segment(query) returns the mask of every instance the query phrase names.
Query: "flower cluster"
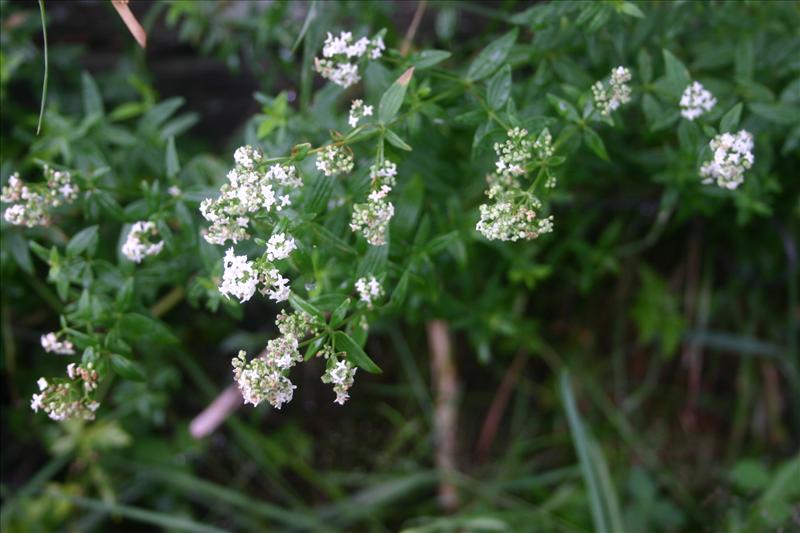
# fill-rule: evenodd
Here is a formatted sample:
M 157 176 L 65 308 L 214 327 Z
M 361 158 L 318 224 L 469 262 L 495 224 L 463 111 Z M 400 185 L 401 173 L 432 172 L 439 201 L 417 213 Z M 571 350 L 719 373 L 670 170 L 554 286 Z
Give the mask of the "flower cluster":
M 372 60 L 380 58 L 385 48 L 382 36 L 378 35 L 371 40 L 365 37 L 353 41 L 352 32 L 341 32 L 339 36 L 334 36 L 329 32 L 323 46 L 322 58 L 314 58 L 314 69 L 323 77 L 344 88 L 348 87 L 360 81 L 359 67 L 357 63 L 362 56 Z
M 212 244 L 223 245 L 228 239 L 235 243 L 250 237 L 247 230 L 255 213 L 276 211 L 292 204 L 289 192 L 303 185 L 294 165 L 286 164 L 275 164 L 266 168 L 263 155 L 258 149 L 248 146 L 238 148 L 233 156 L 237 164 L 227 175 L 228 182 L 220 187 L 220 195 L 217 199 L 207 198 L 201 203 L 200 210 L 205 219 L 212 223 L 205 235 L 205 239 Z
M 291 401 L 295 387 L 287 376 L 289 369 L 304 359 L 299 351 L 299 339 L 309 334 L 313 329 L 310 316 L 304 313 L 288 315 L 282 312 L 277 321 L 281 336 L 269 341 L 262 355 L 247 362 L 246 352 L 242 350 L 232 361 L 234 377 L 245 401 L 255 406 L 266 400 L 275 408 L 280 409 L 283 404 Z
M 698 82 L 696 81 L 686 87 L 683 93 L 680 101 L 681 115 L 688 120 L 692 121 L 703 114 L 709 111 L 715 106 L 717 101 L 715 97 Z
M 735 189 L 744 181 L 744 172 L 751 167 L 754 161 L 754 156 L 752 152 L 754 145 L 752 134 L 745 130 L 741 130 L 735 134 L 725 133 L 716 136 L 710 141 L 709 146 L 713 153 L 713 159 L 704 163 L 701 167 L 700 172 L 704 184 L 716 183 L 720 188 Z
M 70 203 L 76 199 L 79 192 L 78 186 L 73 183 L 71 174 L 66 171 L 57 171 L 45 165 L 43 171 L 46 179 L 46 183 L 25 184 L 20 178 L 18 173 L 11 175 L 7 186 L 3 187 L 0 200 L 5 203 L 14 204 L 7 208 L 4 214 L 4 219 L 11 224 L 29 227 L 45 226 L 50 223 L 49 209 L 54 208 L 66 203 Z
M 542 208 L 541 202 L 531 191 L 523 190 L 517 179 L 528 174 L 529 165 L 534 159 L 545 160 L 553 156 L 554 152 L 551 134 L 547 129 L 543 130 L 534 142 L 529 141 L 527 129 L 513 128 L 507 132 L 508 140 L 502 143 L 496 143 L 494 148 L 497 155 L 496 172 L 488 175 L 486 195 L 492 202 L 479 206 L 480 218 L 475 228 L 488 239 L 493 240 L 515 241 L 521 239 L 532 239 L 553 230 L 553 217 L 539 218 L 539 214 Z M 544 187 L 549 188 L 555 187 L 555 178 L 548 174 Z
M 41 336 L 41 344 L 47 353 L 54 353 L 64 355 L 73 355 L 75 352 L 72 342 L 67 339 L 60 341 L 58 340 L 58 336 L 54 331 Z
M 323 383 L 329 384 L 333 384 L 333 389 L 336 394 L 336 398 L 333 402 L 343 405 L 349 398 L 348 392 L 354 382 L 354 378 L 357 368 L 345 360 L 340 360 L 329 366 L 321 379 Z
M 269 261 L 275 261 L 284 259 L 288 257 L 292 251 L 296 249 L 296 244 L 294 239 L 290 236 L 287 237 L 285 233 L 276 233 L 272 235 L 267 243 L 267 247 L 266 256 Z
M 164 246 L 164 241 L 152 242 L 152 238 L 158 235 L 155 223 L 148 221 L 138 221 L 133 224 L 125 242 L 122 247 L 121 251 L 129 260 L 139 263 L 147 256 L 155 255 L 161 252 Z
M 373 115 L 373 106 L 364 104 L 363 100 L 359 99 L 356 99 L 352 101 L 349 113 L 348 122 L 351 128 L 355 128 L 361 118 L 367 117 Z
M 36 382 L 40 392 L 33 394 L 30 405 L 34 412 L 38 412 L 41 408 L 51 419 L 59 421 L 76 418 L 87 420 L 93 420 L 100 404 L 94 399 L 94 392 L 98 385 L 98 374 L 91 362 L 84 365 L 77 365 L 72 363 L 67 366 L 67 380 L 61 379 L 51 383 L 42 377 Z
M 316 162 L 316 168 L 321 171 L 327 176 L 332 176 L 342 173 L 346 174 L 352 171 L 354 164 L 354 160 L 352 155 L 347 147 L 339 147 L 332 145 L 327 145 L 322 150 L 317 157 Z
M 229 247 L 223 259 L 224 272 L 219 288 L 220 293 L 227 297 L 233 296 L 243 303 L 250 299 L 258 288 L 261 293 L 268 296 L 278 303 L 287 300 L 290 294 L 289 280 L 281 276 L 280 271 L 270 263 L 262 258 L 252 262 L 248 260 L 246 256 L 236 256 L 233 249 Z M 294 239 L 288 238 L 292 246 L 289 250 L 285 237 L 279 253 L 286 253 L 285 258 L 294 248 Z M 278 249 L 273 249 L 273 258 L 275 254 Z
M 516 127 L 507 132 L 508 140 L 502 143 L 495 143 L 494 149 L 498 157 L 496 164 L 496 170 L 499 175 L 513 177 L 524 175 L 527 171 L 526 166 L 532 157 L 531 149 L 532 145 L 531 141 L 527 139 L 528 131 L 522 128 Z
M 607 115 L 620 107 L 620 105 L 628 103 L 631 98 L 631 90 L 627 83 L 632 79 L 631 72 L 626 67 L 618 66 L 612 70 L 607 86 L 601 81 L 596 82 L 592 87 L 592 91 L 596 106 L 602 115 Z
M 394 214 L 394 206 L 387 198 L 396 183 L 397 168 L 395 163 L 385 160 L 380 163 L 372 166 L 370 170 L 372 189 L 367 202 L 354 205 L 352 219 L 350 225 L 352 231 L 362 233 L 370 245 L 379 246 L 386 243 L 386 230 L 389 223 Z
M 384 289 L 374 276 L 370 276 L 369 278 L 365 277 L 360 278 L 356 281 L 355 286 L 361 301 L 365 302 L 368 308 L 372 309 L 375 301 L 384 296 Z

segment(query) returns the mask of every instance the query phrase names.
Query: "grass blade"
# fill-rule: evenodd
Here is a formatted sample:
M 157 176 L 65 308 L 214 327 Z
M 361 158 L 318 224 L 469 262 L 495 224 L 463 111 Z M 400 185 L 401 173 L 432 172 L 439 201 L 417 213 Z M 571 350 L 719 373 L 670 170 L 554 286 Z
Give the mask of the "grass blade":
M 39 0 L 40 13 L 41 17 L 43 40 L 44 62 L 44 72 L 40 110 L 37 126 L 36 134 L 38 135 L 40 132 L 44 114 L 47 96 L 49 67 L 48 56 L 48 46 L 45 11 L 44 0 Z

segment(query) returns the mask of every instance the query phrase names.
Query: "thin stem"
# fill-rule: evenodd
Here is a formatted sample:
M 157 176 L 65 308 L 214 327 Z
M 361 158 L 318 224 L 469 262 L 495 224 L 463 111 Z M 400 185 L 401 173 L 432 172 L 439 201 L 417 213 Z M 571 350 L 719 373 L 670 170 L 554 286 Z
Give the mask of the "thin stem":
M 48 45 L 46 25 L 45 8 L 43 0 L 38 0 L 40 11 L 42 26 L 43 41 L 44 61 L 44 72 L 40 110 L 37 127 L 36 134 L 39 135 L 41 128 L 46 103 L 48 86 L 48 74 L 49 70 L 48 53 Z

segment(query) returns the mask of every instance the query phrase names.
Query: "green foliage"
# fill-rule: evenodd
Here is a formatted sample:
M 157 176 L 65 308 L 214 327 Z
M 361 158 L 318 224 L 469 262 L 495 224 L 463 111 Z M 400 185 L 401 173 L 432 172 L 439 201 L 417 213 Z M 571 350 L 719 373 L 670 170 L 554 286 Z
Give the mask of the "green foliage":
M 788 530 L 796 525 L 800 379 L 797 350 L 800 123 L 800 12 L 793 3 L 543 2 L 532 4 L 427 2 L 418 29 L 409 32 L 413 11 L 390 2 L 162 2 L 137 13 L 155 45 L 144 55 L 131 41 L 111 64 L 58 31 L 57 7 L 48 3 L 49 44 L 41 41 L 43 9 L 1 1 L 0 82 L 3 186 L 15 172 L 32 191 L 48 191 L 52 172 L 67 172 L 78 194 L 68 191 L 47 206 L 48 223 L 27 227 L 3 220 L 0 250 L 4 394 L 3 531 L 99 531 L 143 527 L 193 531 L 329 530 L 482 531 L 571 531 Z M 242 349 L 257 359 L 268 342 L 286 337 L 279 311 L 308 320 L 297 340 L 294 400 L 281 410 L 245 405 L 207 438 L 195 439 L 196 416 L 232 383 L 230 359 Z M 219 196 L 238 148 L 247 144 L 264 153 L 253 173 L 281 164 L 297 171 L 290 207 L 246 212 L 249 237 L 212 245 L 200 203 Z M 434 343 L 426 323 L 444 321 L 451 335 L 450 367 L 458 389 L 455 471 L 443 471 L 441 367 L 428 374 Z M 328 33 L 385 40 L 382 57 L 353 59 L 361 80 L 344 90 L 314 71 Z M 711 139 L 741 130 L 752 133 L 754 162 L 734 189 L 702 182 L 701 167 L 714 156 Z M 256 292 L 246 303 L 222 291 L 228 247 L 265 273 L 273 268 L 286 276 L 292 295 L 283 303 Z M 70 398 L 97 416 L 54 422 L 28 409 L 41 375 L 49 386 L 70 385 Z M 198 106 L 199 85 L 177 76 L 175 92 L 164 83 L 160 54 L 175 48 L 187 62 L 165 57 L 167 66 L 213 65 L 213 106 Z M 500 197 L 515 211 L 524 237 L 513 242 L 488 239 L 479 222 Z M 374 240 L 352 229 L 356 208 L 374 203 L 384 184 L 393 214 Z M 681 115 L 681 95 L 696 80 L 715 96 L 717 104 L 692 121 Z M 334 406 L 328 379 L 336 364 L 357 369 L 346 406 Z M 326 176 L 318 164 L 328 149 L 353 162 L 353 171 Z M 161 247 L 139 261 L 122 249 L 142 222 L 144 243 Z M 277 234 L 290 235 L 297 246 L 285 257 L 267 260 L 268 241 Z M 49 332 L 72 344 L 74 354 L 45 353 L 40 338 Z M 236 127 L 230 131 L 210 120 L 221 101 Z M 348 115 L 354 98 L 375 109 L 352 124 Z M 69 375 L 77 369 L 98 374 L 96 389 Z M 455 509 L 440 504 L 443 483 L 459 496 Z M 380 288 L 366 299 L 357 282 L 374 279 Z M 398 165 L 391 179 L 371 171 L 388 161 Z M 507 141 L 525 154 L 497 160 Z M 599 93 L 619 101 L 605 113 Z M 618 66 L 633 74 L 620 89 Z

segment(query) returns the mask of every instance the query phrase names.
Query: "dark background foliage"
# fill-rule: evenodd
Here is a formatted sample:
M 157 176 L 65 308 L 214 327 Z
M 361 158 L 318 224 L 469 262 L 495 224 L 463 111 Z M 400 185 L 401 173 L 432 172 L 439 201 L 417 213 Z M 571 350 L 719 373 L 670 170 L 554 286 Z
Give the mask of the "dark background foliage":
M 139 49 L 108 2 L 46 2 L 51 82 L 43 133 L 35 136 L 42 77 L 41 22 L 34 2 L 2 2 L 1 133 L 3 184 L 13 171 L 36 175 L 36 158 L 88 172 L 105 165 L 113 169 L 107 191 L 64 215 L 53 230 L 2 227 L 2 525 L 7 531 L 226 530 L 588 531 L 597 529 L 596 500 L 613 531 L 785 531 L 800 527 L 800 498 L 797 251 L 800 192 L 800 8 L 796 2 L 686 3 L 519 3 L 427 2 L 411 48 L 452 51 L 442 70 L 460 75 L 485 45 L 514 27 L 521 33 L 506 61 L 513 68 L 513 98 L 522 121 L 550 124 L 567 158 L 551 201 L 557 230 L 531 243 L 490 243 L 474 231 L 497 130 L 484 114 L 476 115 L 483 88 L 428 106 L 402 126 L 413 152 L 401 155 L 398 204 L 388 264 L 393 285 L 408 272 L 408 295 L 373 325 L 366 349 L 385 371 L 377 377 L 360 372 L 346 407 L 332 405 L 330 389 L 318 382 L 324 366 L 314 360 L 295 370 L 296 399 L 282 410 L 240 409 L 209 437 L 195 441 L 187 426 L 231 381 L 229 358 L 241 347 L 256 352 L 274 332 L 275 306 L 256 299 L 242 306 L 221 303 L 213 281 L 220 254 L 200 242 L 197 202 L 221 183 L 236 147 L 248 141 L 280 154 L 297 142 L 323 140 L 361 88 L 342 96 L 307 69 L 326 32 L 350 29 L 358 36 L 385 27 L 387 46 L 399 49 L 419 4 L 411 2 L 319 2 L 302 44 L 291 52 L 312 3 L 188 2 L 131 3 L 148 32 L 148 48 Z M 119 379 L 110 386 L 96 422 L 55 424 L 27 409 L 38 376 L 63 373 L 63 361 L 41 349 L 38 336 L 54 329 L 76 299 L 62 298 L 46 262 L 29 250 L 28 240 L 60 248 L 84 226 L 99 224 L 98 256 L 114 262 L 122 222 L 129 222 L 172 183 L 188 193 L 176 212 L 186 223 L 168 260 L 98 278 L 98 290 L 113 300 L 122 278 L 136 277 L 134 309 L 152 320 L 127 334 L 148 379 L 143 383 Z M 740 126 L 756 134 L 756 165 L 733 194 L 700 184 L 697 170 L 707 135 L 672 115 L 659 86 L 666 69 L 663 49 L 669 50 L 721 100 L 708 122 L 713 125 L 738 102 L 745 104 Z M 620 63 L 634 70 L 635 99 L 610 125 L 598 124 L 602 150 L 565 132 L 571 127 L 547 102 L 548 92 L 578 105 L 578 95 Z M 430 326 L 435 319 L 448 325 L 457 387 L 456 474 L 441 475 L 437 381 L 431 371 Z M 373 103 L 402 70 L 389 60 L 367 70 L 362 90 Z M 164 158 L 171 137 L 179 148 L 181 170 L 172 171 Z M 445 82 L 420 73 L 416 79 L 435 96 L 446 89 Z M 454 507 L 436 498 L 445 484 L 459 495 Z

